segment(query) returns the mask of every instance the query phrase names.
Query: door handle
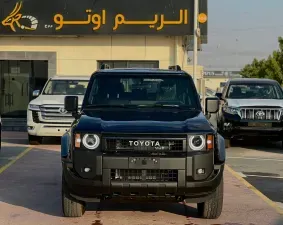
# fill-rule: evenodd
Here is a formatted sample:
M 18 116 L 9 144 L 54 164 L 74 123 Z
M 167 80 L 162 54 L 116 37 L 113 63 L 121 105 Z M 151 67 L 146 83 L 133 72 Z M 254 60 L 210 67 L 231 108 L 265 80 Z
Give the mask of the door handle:
M 6 93 L 4 96 L 5 96 L 5 106 L 9 105 L 9 97 Z
M 10 100 L 10 106 L 14 105 L 13 104 L 13 94 L 10 94 L 10 98 L 11 102 Z
M 7 94 L 8 104 L 8 106 L 11 106 L 11 101 L 10 94 Z

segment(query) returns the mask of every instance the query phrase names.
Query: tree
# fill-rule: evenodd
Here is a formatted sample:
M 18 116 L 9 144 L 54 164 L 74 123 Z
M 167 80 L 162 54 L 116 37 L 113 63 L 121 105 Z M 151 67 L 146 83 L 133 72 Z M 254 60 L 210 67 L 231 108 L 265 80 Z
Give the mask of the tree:
M 279 45 L 279 49 L 275 51 L 265 59 L 259 60 L 255 58 L 252 62 L 251 64 L 247 64 L 240 72 L 240 73 L 243 77 L 252 78 L 266 78 L 273 79 L 277 81 L 282 85 L 283 85 L 283 38 L 279 36 L 278 41 Z

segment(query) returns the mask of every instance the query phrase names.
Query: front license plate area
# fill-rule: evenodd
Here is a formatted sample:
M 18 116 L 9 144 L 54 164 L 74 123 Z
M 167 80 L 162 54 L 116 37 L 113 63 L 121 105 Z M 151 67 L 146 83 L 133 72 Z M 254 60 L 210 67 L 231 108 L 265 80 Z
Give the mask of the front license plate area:
M 160 160 L 159 158 L 143 157 L 129 157 L 129 169 L 160 169 Z
M 262 122 L 264 123 L 255 122 L 252 122 L 248 123 L 248 126 L 251 127 L 259 127 L 268 128 L 272 127 L 272 123 L 266 123 Z

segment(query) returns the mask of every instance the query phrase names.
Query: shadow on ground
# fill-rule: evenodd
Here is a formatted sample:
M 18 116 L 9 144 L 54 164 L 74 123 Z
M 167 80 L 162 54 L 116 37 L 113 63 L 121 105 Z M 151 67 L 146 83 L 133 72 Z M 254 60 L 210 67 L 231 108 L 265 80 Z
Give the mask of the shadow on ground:
M 1 190 L 0 201 L 8 204 L 22 207 L 49 215 L 61 217 L 62 216 L 61 203 L 61 172 L 60 151 L 34 148 L 22 158 L 2 173 L 0 175 L 0 184 Z M 120 203 L 108 201 L 102 201 L 100 204 L 88 204 L 88 211 L 131 211 L 156 212 L 160 210 L 189 217 L 197 217 L 196 209 L 176 203 L 177 204 L 171 203 L 166 204 L 162 203 L 151 204 L 141 203 Z M 13 147 L 5 147 L 8 148 L 15 148 Z
M 21 138 L 17 139 L 16 137 L 12 139 L 12 138 L 3 137 L 0 141 L 6 144 L 12 144 L 25 145 L 29 145 L 28 139 L 27 137 L 25 138 Z M 42 144 L 45 145 L 60 145 L 61 139 L 60 137 L 56 137 L 52 138 L 48 137 L 45 137 Z
M 232 141 L 231 143 L 231 147 L 238 147 L 245 148 L 253 150 L 269 152 L 274 153 L 282 153 L 283 155 L 283 149 L 280 142 L 268 142 L 268 141 L 263 139 L 261 140 L 259 136 L 258 139 L 236 140 L 238 139 Z

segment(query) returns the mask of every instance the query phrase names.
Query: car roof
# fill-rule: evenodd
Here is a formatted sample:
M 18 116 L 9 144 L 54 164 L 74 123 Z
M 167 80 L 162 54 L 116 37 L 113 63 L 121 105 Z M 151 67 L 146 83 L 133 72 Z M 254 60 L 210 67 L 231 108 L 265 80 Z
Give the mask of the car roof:
M 134 75 L 143 75 L 147 74 L 162 75 L 190 75 L 184 71 L 180 70 L 159 69 L 155 68 L 116 68 L 114 69 L 104 69 L 98 70 L 92 75 L 95 75 L 107 73 L 107 74 L 111 73 L 111 75 L 121 75 L 121 73 L 125 74 Z
M 236 78 L 229 80 L 229 84 L 241 84 L 245 83 L 246 84 L 251 83 L 268 84 L 277 84 L 278 82 L 274 80 L 265 78 Z
M 80 76 L 81 75 L 74 76 L 70 76 L 58 75 L 53 77 L 50 79 L 55 80 L 89 80 L 91 76 L 84 76 L 86 75 Z

